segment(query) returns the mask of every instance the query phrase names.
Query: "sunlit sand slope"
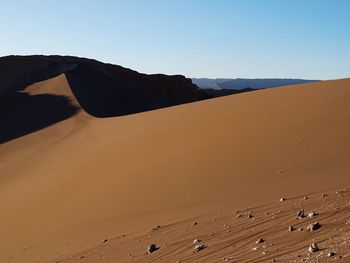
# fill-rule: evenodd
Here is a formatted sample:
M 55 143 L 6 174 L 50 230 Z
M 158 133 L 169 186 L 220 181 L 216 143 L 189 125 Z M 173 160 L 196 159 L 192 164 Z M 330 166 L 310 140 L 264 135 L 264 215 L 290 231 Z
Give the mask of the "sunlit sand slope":
M 0 262 L 42 262 L 64 259 L 77 252 L 97 245 L 105 238 L 147 230 L 158 224 L 164 225 L 219 210 L 229 203 L 231 207 L 257 206 L 273 202 L 284 196 L 293 196 L 350 185 L 350 179 L 350 79 L 344 79 L 241 94 L 122 117 L 100 119 L 91 117 L 80 110 L 72 117 L 41 130 L 0 145 L 0 231 L 1 235 Z M 29 88 L 29 92 L 58 92 L 71 98 L 73 104 L 78 105 L 70 91 L 64 75 Z

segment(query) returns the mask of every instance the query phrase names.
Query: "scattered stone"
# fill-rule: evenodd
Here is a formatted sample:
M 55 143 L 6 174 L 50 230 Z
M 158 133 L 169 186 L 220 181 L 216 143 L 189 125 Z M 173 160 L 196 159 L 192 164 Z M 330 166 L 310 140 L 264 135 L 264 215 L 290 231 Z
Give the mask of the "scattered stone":
M 252 250 L 254 251 L 258 250 L 258 247 L 253 247 Z
M 104 243 L 108 241 L 108 239 L 105 239 L 101 242 Z
M 253 215 L 252 214 L 248 214 L 248 219 L 253 218 Z
M 155 244 L 151 244 L 149 245 L 148 245 L 147 249 L 147 253 L 150 254 L 155 251 L 157 250 L 157 248 Z
M 305 216 L 304 209 L 302 209 L 298 211 L 297 215 L 297 219 L 303 219 Z
M 235 211 L 236 214 L 240 212 L 239 211 L 237 208 Z
M 239 214 L 235 217 L 239 218 L 243 215 Z
M 340 190 L 336 191 L 336 194 L 342 196 L 344 192 L 343 190 Z
M 206 247 L 202 244 L 198 244 L 196 245 L 195 246 L 195 251 L 197 252 L 204 249 Z
M 295 230 L 294 226 L 289 226 L 288 230 L 289 232 L 293 232 Z
M 322 198 L 324 198 L 328 195 L 325 193 L 323 193 L 321 197 Z
M 233 261 L 233 257 L 231 256 L 229 257 L 224 257 L 223 260 L 227 262 L 229 261 Z
M 197 222 L 193 222 L 193 224 L 194 226 L 198 224 Z
M 193 244 L 196 244 L 201 242 L 202 241 L 198 239 L 194 239 Z
M 319 222 L 315 222 L 310 224 L 309 225 L 307 228 L 308 231 L 314 231 L 320 228 L 321 226 Z
M 256 244 L 263 243 L 265 240 L 261 238 L 259 238 L 256 242 Z
M 153 231 L 154 231 L 160 228 L 160 227 L 161 226 L 157 225 L 153 227 L 152 230 Z
M 303 228 L 298 228 L 299 233 L 300 232 L 303 231 Z
M 311 218 L 318 215 L 316 212 L 311 211 L 308 213 L 308 217 Z
M 302 199 L 307 200 L 308 200 L 308 197 L 306 196 Z
M 263 255 L 267 255 L 267 251 L 263 251 L 262 253 Z
M 328 253 L 327 256 L 327 257 L 331 257 L 336 255 L 336 252 L 332 251 Z
M 284 202 L 286 199 L 287 198 L 282 198 L 284 197 L 280 198 L 280 202 Z
M 317 243 L 312 243 L 309 247 L 308 251 L 311 253 L 315 253 L 315 252 L 319 251 L 319 247 L 318 247 Z

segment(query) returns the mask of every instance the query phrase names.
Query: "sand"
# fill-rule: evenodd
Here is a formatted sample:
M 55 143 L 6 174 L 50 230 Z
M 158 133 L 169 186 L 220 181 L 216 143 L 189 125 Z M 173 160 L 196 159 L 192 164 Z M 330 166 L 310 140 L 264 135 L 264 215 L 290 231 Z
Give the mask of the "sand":
M 299 250 L 304 252 L 311 240 L 304 232 L 292 237 L 281 220 L 276 230 L 274 219 L 265 215 L 266 211 L 280 210 L 282 215 L 293 223 L 300 197 L 314 193 L 318 197 L 324 190 L 333 193 L 339 188 L 347 188 L 350 182 L 350 103 L 350 78 L 246 93 L 115 118 L 93 118 L 80 109 L 73 117 L 0 145 L 0 231 L 1 235 L 0 262 L 54 262 L 58 261 L 105 262 L 125 261 L 138 262 L 216 262 L 222 262 L 225 255 L 231 253 L 242 262 L 266 262 L 261 250 L 251 251 L 259 234 L 278 243 L 298 244 L 298 248 L 287 250 L 288 245 L 278 244 L 282 250 L 268 256 L 295 257 Z M 53 79 L 35 84 L 27 89 L 30 94 L 43 93 L 70 96 L 72 105 L 79 107 L 63 74 L 62 75 Z M 233 214 L 234 209 L 245 209 L 254 208 L 260 214 L 251 225 L 245 215 L 239 222 Z M 206 241 L 208 248 L 194 254 L 192 240 L 212 233 L 215 234 Z M 345 225 L 347 201 L 332 195 L 330 207 L 339 203 L 344 214 L 333 218 Z M 321 218 L 332 220 L 332 210 L 315 197 L 314 208 L 322 211 Z M 160 249 L 150 255 L 145 254 L 147 243 L 161 243 Z M 328 225 L 317 232 L 333 236 L 334 225 Z M 223 232 L 223 224 L 234 224 L 232 232 Z M 198 219 L 200 229 L 197 233 L 191 223 Z M 162 226 L 153 234 L 148 233 L 156 225 Z M 244 237 L 240 237 L 240 227 L 245 228 Z M 287 197 L 286 203 L 279 203 L 280 197 Z M 163 229 L 172 233 L 167 237 Z M 218 223 L 213 222 L 213 217 L 218 217 Z M 101 244 L 104 239 L 110 240 Z

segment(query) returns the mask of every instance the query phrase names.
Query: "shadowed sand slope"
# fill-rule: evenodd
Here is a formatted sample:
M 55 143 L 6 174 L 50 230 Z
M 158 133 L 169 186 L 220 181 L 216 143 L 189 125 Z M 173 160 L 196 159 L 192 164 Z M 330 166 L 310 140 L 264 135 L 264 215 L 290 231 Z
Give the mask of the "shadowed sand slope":
M 254 207 L 276 201 L 282 196 L 294 196 L 349 185 L 350 181 L 350 103 L 350 79 L 344 79 L 241 94 L 122 117 L 103 119 L 79 117 L 71 118 L 29 135 L 0 145 L 0 232 L 3 240 L 0 249 L 0 261 L 19 262 L 49 262 L 66 259 L 72 254 L 96 246 L 106 237 L 130 234 L 149 229 L 157 224 L 167 225 L 224 208 L 227 202 L 232 207 Z
M 78 114 L 79 116 L 83 115 L 87 117 L 87 115 L 84 111 L 80 112 L 81 108 L 79 103 L 75 98 L 63 73 L 62 75 L 55 78 L 34 84 L 21 91 L 14 91 L 1 94 L 0 99 L 0 144 L 40 130 L 56 123 L 72 117 Z
M 49 79 L 64 73 L 73 92 L 82 107 L 87 112 L 91 115 L 98 117 L 111 117 L 124 115 L 146 111 L 205 99 L 213 97 L 201 90 L 188 79 L 180 75 L 172 75 L 154 74 L 148 75 L 117 65 L 103 63 L 95 60 L 70 56 L 9 56 L 5 57 L 0 57 L 0 93 L 17 91 L 25 89 L 28 85 Z

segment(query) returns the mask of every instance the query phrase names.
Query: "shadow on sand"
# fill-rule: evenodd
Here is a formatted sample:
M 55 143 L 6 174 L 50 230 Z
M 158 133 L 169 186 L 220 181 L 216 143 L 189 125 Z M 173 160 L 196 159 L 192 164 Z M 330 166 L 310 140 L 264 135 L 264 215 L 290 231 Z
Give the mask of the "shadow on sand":
M 71 104 L 68 97 L 47 94 L 33 95 L 23 92 L 8 92 L 10 93 L 1 94 L 0 99 L 0 144 L 34 132 L 75 115 L 79 109 Z

